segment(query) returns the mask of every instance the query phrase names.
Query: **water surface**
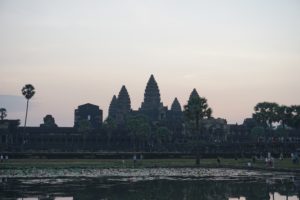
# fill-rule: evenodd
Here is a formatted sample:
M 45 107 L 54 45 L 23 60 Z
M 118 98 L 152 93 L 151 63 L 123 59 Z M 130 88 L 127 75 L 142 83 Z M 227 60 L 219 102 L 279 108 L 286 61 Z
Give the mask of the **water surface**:
M 32 200 L 72 200 L 129 199 L 135 200 L 142 199 L 148 200 L 157 199 L 190 200 L 198 199 L 209 200 L 280 200 L 299 200 L 300 192 L 300 177 L 296 174 L 290 173 L 264 172 L 243 170 L 221 169 L 202 169 L 183 168 L 179 169 L 46 169 L 10 170 L 0 170 L 1 181 L 0 186 L 0 199 L 9 200 L 17 200 L 21 199 Z

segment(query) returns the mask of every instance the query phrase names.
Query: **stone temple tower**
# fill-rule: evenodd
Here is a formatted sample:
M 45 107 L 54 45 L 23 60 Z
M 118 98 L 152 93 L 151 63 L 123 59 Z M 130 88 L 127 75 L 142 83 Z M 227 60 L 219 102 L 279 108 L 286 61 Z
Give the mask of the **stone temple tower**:
M 150 78 L 148 81 L 145 91 L 144 96 L 144 100 L 142 103 L 140 110 L 144 115 L 148 116 L 151 121 L 156 121 L 161 119 L 162 117 L 163 119 L 162 113 L 163 115 L 162 111 L 164 110 L 163 104 L 161 103 L 160 92 L 156 81 L 153 75 L 152 74 Z
M 182 112 L 181 106 L 177 98 L 175 98 L 171 106 L 171 111 L 176 112 Z
M 171 108 L 167 113 L 168 125 L 169 129 L 173 131 L 174 133 L 178 133 L 177 134 L 182 132 L 183 128 L 182 123 L 183 125 L 183 114 L 181 106 L 177 98 L 175 98 L 171 106 Z
M 117 112 L 118 108 L 118 103 L 116 95 L 114 95 L 111 101 L 109 108 L 109 112 L 108 114 L 109 118 L 116 119 Z
M 189 100 L 190 100 L 194 98 L 200 98 L 200 97 L 196 89 L 194 88 L 190 95 Z
M 123 114 L 126 114 L 130 112 L 131 110 L 131 101 L 127 90 L 125 86 L 123 85 L 118 95 L 117 101 L 118 107 L 118 111 Z
M 171 106 L 171 108 L 168 112 L 168 119 L 173 122 L 177 123 L 181 121 L 183 116 L 182 109 L 180 104 L 177 98 L 175 98 Z
M 113 119 L 119 124 L 121 124 L 125 122 L 125 118 L 131 111 L 131 101 L 127 90 L 125 86 L 123 85 L 117 97 L 114 95 L 110 104 L 109 109 L 109 117 Z

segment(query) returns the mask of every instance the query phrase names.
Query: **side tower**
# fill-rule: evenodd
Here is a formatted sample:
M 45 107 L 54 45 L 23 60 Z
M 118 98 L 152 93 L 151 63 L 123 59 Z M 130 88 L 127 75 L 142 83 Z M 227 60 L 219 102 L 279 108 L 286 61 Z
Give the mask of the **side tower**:
M 112 119 L 116 119 L 117 112 L 118 106 L 117 108 L 118 104 L 116 95 L 114 95 L 112 99 L 110 104 L 108 113 L 108 117 Z
M 177 98 L 175 98 L 171 106 L 171 108 L 172 109 L 168 110 L 167 115 L 168 126 L 170 130 L 172 130 L 175 135 L 180 135 L 183 129 L 183 125 L 182 127 L 183 121 L 183 114 L 181 106 Z
M 125 86 L 123 85 L 118 95 L 117 101 L 117 105 L 116 120 L 118 124 L 123 124 L 125 121 L 126 116 L 130 113 L 131 109 L 131 101 L 127 90 Z
M 160 93 L 157 83 L 153 75 L 151 75 L 146 87 L 144 95 L 144 100 L 141 105 L 140 112 L 145 115 L 152 121 L 157 121 L 162 119 L 165 117 L 165 113 L 164 111 L 166 110 L 161 102 Z
M 190 95 L 189 100 L 193 99 L 194 98 L 200 98 L 200 96 L 195 88 L 194 88 Z
M 176 123 L 174 124 L 181 122 L 182 120 L 183 114 L 181 106 L 177 98 L 175 98 L 171 106 L 171 109 L 169 110 L 167 115 L 168 119 L 171 123 Z
M 108 117 L 114 120 L 118 124 L 123 124 L 125 121 L 126 116 L 131 112 L 131 101 L 127 90 L 125 86 L 123 85 L 117 97 L 114 95 L 110 104 L 109 109 L 109 113 Z
M 171 111 L 174 113 L 182 113 L 182 109 L 180 104 L 177 98 L 175 98 L 171 106 Z

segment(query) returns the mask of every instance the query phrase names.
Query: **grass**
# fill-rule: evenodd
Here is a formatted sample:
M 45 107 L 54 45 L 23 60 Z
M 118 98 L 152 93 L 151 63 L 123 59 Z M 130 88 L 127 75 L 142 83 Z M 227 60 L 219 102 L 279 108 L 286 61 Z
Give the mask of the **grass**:
M 11 159 L 4 162 L 0 163 L 0 169 L 15 169 L 38 168 L 133 168 L 133 161 L 128 159 L 123 161 L 122 159 Z M 141 161 L 137 159 L 136 168 L 166 167 L 197 167 L 194 159 L 145 159 Z M 215 159 L 203 159 L 199 162 L 201 162 L 200 167 L 217 167 L 240 168 L 249 168 L 246 163 L 251 162 L 251 159 L 221 159 L 221 164 L 219 165 Z M 300 171 L 300 164 L 293 164 L 290 159 L 286 159 L 282 160 L 276 160 L 273 168 L 267 167 L 263 161 L 256 161 L 252 168 L 259 169 L 284 170 Z

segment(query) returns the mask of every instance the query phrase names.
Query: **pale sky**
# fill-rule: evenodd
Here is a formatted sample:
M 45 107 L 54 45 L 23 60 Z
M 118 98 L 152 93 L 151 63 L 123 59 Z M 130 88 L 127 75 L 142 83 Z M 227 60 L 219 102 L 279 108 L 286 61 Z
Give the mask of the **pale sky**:
M 270 101 L 288 105 L 300 103 L 300 0 L 294 0 L 180 0 L 99 0 L 95 1 L 87 0 L 78 1 L 72 0 L 0 0 L 0 107 L 6 107 L 9 118 L 24 121 L 26 100 L 21 95 L 21 88 L 28 83 L 34 84 L 37 93 L 30 102 L 28 126 L 38 126 L 46 114 L 52 114 L 59 126 L 73 126 L 74 110 L 78 105 L 89 102 L 100 106 L 106 118 L 109 104 L 113 95 L 118 93 L 122 85 L 126 85 L 132 102 L 133 109 L 138 109 L 143 101 L 144 90 L 150 75 L 154 74 L 159 86 L 163 103 L 170 108 L 173 98 L 178 97 L 182 106 L 186 103 L 192 89 L 196 88 L 201 96 L 206 97 L 215 117 L 226 118 L 229 123 L 240 123 L 252 114 L 255 104 L 262 101 Z

